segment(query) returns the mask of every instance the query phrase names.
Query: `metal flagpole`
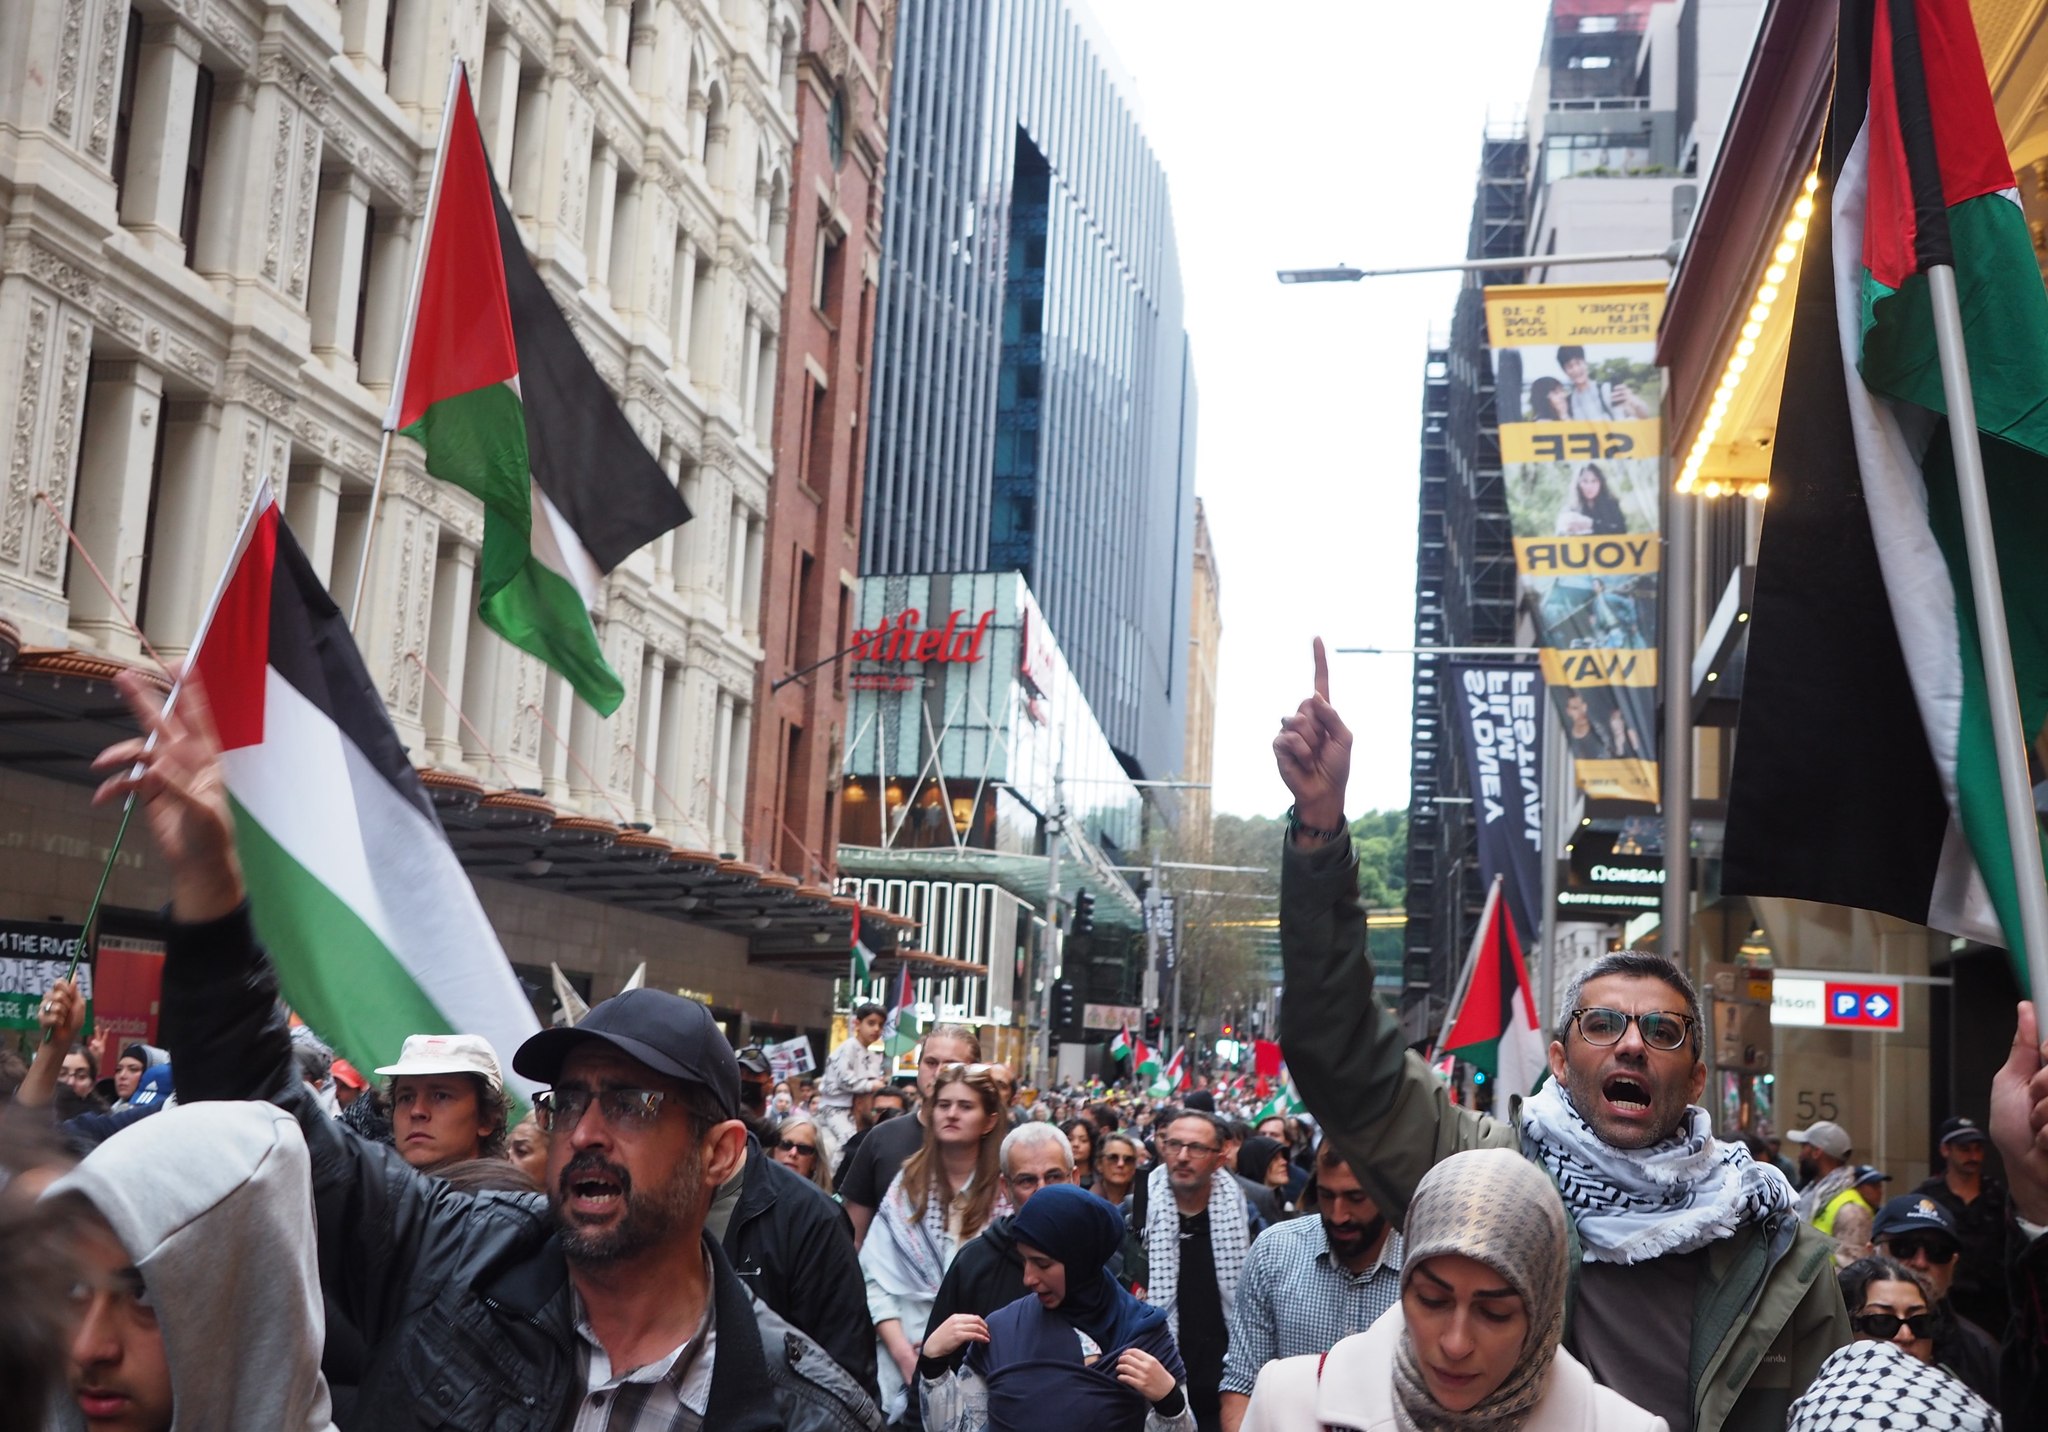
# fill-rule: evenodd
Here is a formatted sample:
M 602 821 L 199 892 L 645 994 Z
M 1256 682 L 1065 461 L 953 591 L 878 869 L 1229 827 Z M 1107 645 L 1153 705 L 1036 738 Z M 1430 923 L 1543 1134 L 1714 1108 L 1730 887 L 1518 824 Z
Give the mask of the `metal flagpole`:
M 350 633 L 355 633 L 363 605 L 393 437 L 401 411 L 417 322 L 426 259 L 430 249 L 448 152 L 453 104 L 463 73 L 460 57 L 454 57 L 451 64 L 423 224 L 416 253 L 386 414 L 348 621 Z
M 1927 269 L 1967 550 L 2007 831 L 2020 905 L 2022 939 L 2031 995 L 2038 1000 L 2048 995 L 2048 875 L 2044 875 L 2014 669 L 1953 266 L 1944 264 Z

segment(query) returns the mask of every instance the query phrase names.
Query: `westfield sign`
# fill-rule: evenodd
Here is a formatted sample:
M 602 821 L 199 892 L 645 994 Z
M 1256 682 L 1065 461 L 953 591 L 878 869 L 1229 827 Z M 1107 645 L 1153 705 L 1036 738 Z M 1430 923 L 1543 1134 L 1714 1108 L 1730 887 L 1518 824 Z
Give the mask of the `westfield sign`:
M 921 629 L 922 613 L 918 608 L 907 608 L 877 627 L 853 632 L 855 660 L 871 662 L 942 662 L 975 663 L 981 659 L 983 642 L 995 613 L 993 608 L 984 611 L 971 627 L 961 626 L 964 610 L 952 610 L 943 628 Z

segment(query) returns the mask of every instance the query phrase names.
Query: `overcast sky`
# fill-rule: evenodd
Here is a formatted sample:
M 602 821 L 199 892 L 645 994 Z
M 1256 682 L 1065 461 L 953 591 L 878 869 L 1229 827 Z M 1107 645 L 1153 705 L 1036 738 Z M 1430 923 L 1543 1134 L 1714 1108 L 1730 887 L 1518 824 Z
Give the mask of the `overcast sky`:
M 1287 289 L 1273 279 L 1276 268 L 1337 264 L 1371 268 L 1462 258 L 1484 126 L 1522 117 L 1548 0 L 1437 0 L 1415 5 L 1343 0 L 1272 0 L 1259 6 L 1188 6 L 1184 0 L 1085 0 L 1136 86 L 1143 123 L 1169 178 L 1201 400 L 1197 487 L 1206 507 L 1220 570 L 1223 627 L 1213 800 L 1218 813 L 1280 813 L 1288 802 L 1269 753 L 1278 720 L 1310 687 L 1310 639 L 1320 633 L 1330 645 L 1411 645 L 1422 364 L 1430 334 L 1447 331 L 1457 279 L 1442 275 Z M 1356 734 L 1350 811 L 1407 806 L 1411 672 L 1407 657 L 1333 657 L 1333 698 Z

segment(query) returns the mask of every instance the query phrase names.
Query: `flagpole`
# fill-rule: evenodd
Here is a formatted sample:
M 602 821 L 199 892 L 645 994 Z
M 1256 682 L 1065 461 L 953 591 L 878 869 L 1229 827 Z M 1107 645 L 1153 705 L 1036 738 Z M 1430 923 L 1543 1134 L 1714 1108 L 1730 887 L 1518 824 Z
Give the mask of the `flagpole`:
M 1504 876 L 1497 874 L 1491 886 L 1452 1000 L 1448 1006 L 1439 1036 L 1432 1050 L 1432 1058 L 1440 1057 L 1445 1043 L 1467 996 L 1478 958 L 1489 929 L 1497 917 L 1496 907 L 1501 897 Z
M 2013 662 L 1953 265 L 1939 264 L 1926 269 L 1944 389 L 1994 741 L 2009 844 L 2020 908 L 2021 937 L 2032 998 L 2048 997 L 2048 873 L 2044 873 Z M 2009 943 L 2016 932 L 2005 931 Z
M 450 142 L 452 108 L 463 71 L 460 56 L 454 56 L 451 63 L 420 240 L 413 258 L 413 268 L 403 320 L 398 354 L 393 373 L 374 480 L 348 620 L 349 632 L 355 634 L 363 605 L 393 438 L 401 412 L 415 335 L 426 261 L 430 248 Z

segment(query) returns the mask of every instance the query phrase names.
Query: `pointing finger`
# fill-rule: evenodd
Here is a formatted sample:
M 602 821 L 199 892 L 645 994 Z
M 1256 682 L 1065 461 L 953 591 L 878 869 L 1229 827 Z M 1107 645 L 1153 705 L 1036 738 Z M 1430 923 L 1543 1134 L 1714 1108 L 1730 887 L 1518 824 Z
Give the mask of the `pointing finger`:
M 1330 693 L 1329 673 L 1326 649 L 1322 639 L 1318 636 L 1313 640 L 1314 662 L 1314 689 L 1316 696 L 1328 703 Z

